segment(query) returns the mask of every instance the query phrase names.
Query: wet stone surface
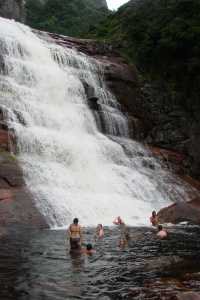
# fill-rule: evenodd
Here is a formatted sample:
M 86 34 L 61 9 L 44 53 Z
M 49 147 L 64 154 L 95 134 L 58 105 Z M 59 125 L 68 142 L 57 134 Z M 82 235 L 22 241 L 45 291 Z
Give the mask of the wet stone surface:
M 160 299 L 171 300 L 176 299 L 178 293 L 191 291 L 200 293 L 200 262 L 199 258 L 200 248 L 200 227 L 169 227 L 169 239 L 160 241 L 155 238 L 155 231 L 150 228 L 130 228 L 131 240 L 128 246 L 122 249 L 118 248 L 119 233 L 117 228 L 105 230 L 105 239 L 96 243 L 96 253 L 89 257 L 84 255 L 70 255 L 65 231 L 33 230 L 22 228 L 1 229 L 0 254 L 0 299 L 11 300 L 36 300 L 47 300 L 98 299 L 103 300 L 116 299 Z M 94 229 L 84 229 L 84 242 L 93 242 Z

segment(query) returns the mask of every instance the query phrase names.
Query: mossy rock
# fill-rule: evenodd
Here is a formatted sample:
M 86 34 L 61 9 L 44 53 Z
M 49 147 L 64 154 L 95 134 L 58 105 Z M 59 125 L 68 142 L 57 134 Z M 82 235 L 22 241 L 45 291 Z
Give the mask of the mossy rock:
M 14 154 L 7 151 L 1 148 L 0 149 L 0 163 L 4 163 L 9 162 L 17 163 L 17 158 Z

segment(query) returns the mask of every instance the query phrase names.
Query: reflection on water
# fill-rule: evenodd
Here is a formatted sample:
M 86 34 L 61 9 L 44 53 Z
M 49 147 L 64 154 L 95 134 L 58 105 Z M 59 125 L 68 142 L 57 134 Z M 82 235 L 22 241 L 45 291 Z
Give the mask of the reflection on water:
M 105 230 L 105 239 L 96 243 L 96 252 L 93 256 L 75 255 L 69 254 L 69 246 L 66 240 L 65 231 L 51 231 L 47 230 L 39 231 L 27 229 L 12 228 L 0 236 L 0 300 L 25 300 L 47 300 L 98 299 L 103 300 L 114 299 L 171 299 L 177 292 L 189 290 L 200 291 L 200 261 L 196 259 L 200 251 L 200 227 L 173 227 L 169 229 L 170 233 L 169 240 L 159 241 L 155 238 L 155 232 L 148 228 L 130 228 L 131 240 L 128 247 L 121 249 L 117 247 L 119 236 L 118 229 Z M 92 242 L 94 230 L 88 228 L 85 232 L 85 242 Z

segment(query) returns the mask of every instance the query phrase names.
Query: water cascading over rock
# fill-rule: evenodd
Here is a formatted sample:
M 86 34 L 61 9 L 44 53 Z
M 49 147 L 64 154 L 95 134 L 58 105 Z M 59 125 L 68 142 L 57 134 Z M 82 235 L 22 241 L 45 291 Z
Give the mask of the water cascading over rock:
M 0 97 L 0 106 L 6 113 L 9 129 L 15 132 L 17 157 L 23 170 L 26 183 L 33 195 L 38 209 L 45 217 L 50 226 L 64 226 L 70 223 L 72 218 L 78 216 L 82 224 L 89 225 L 94 225 L 100 222 L 104 224 L 111 224 L 114 217 L 121 215 L 128 224 L 134 225 L 147 223 L 150 212 L 154 209 L 158 209 L 174 200 L 180 200 L 188 188 L 180 184 L 173 176 L 169 175 L 142 145 L 128 138 L 128 125 L 127 118 L 123 115 L 115 98 L 107 89 L 103 80 L 103 67 L 101 63 L 83 54 L 71 49 L 66 49 L 53 43 L 40 38 L 27 27 L 21 24 L 0 18 L 0 27 L 1 70 L 0 79 L 1 92 Z M 92 90 L 92 97 L 96 99 L 97 110 L 91 110 L 88 102 L 87 87 Z

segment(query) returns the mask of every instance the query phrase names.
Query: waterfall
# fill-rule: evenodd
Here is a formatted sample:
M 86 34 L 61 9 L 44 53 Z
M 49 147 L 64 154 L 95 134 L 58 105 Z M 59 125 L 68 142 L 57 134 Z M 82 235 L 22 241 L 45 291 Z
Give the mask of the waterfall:
M 0 59 L 1 63 L 0 84 L 0 104 L 7 117 L 9 129 L 14 131 L 17 144 L 17 156 L 24 173 L 24 178 L 28 187 L 34 196 L 36 206 L 45 217 L 50 226 L 64 226 L 70 223 L 73 217 L 78 217 L 83 225 L 94 225 L 98 223 L 111 224 L 114 218 L 119 215 L 130 225 L 146 224 L 153 209 L 157 210 L 172 201 L 182 199 L 186 189 L 172 176 L 165 171 L 162 167 L 142 145 L 128 138 L 128 125 L 127 118 L 120 111 L 120 107 L 115 98 L 107 89 L 103 80 L 103 67 L 100 62 L 74 50 L 64 48 L 40 38 L 28 27 L 16 22 L 0 18 L 0 46 L 1 52 Z M 98 98 L 99 112 L 93 112 L 89 107 L 86 92 L 86 86 L 92 88 L 94 95 Z

